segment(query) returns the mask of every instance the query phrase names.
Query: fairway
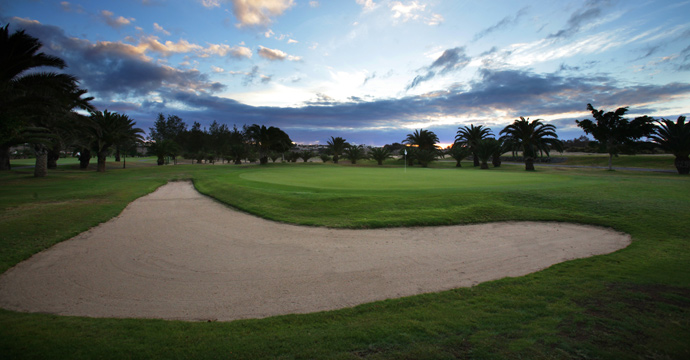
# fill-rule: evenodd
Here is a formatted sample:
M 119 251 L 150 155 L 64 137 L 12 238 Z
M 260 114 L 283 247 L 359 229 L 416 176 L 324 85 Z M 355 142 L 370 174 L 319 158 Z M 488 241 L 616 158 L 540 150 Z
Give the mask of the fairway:
M 433 270 L 425 285 L 441 278 L 432 272 L 442 259 L 469 254 L 471 250 L 434 252 L 434 238 L 446 242 L 449 237 L 436 235 L 436 225 L 493 224 L 504 222 L 577 223 L 629 234 L 633 242 L 624 249 L 609 254 L 563 262 L 533 273 L 437 292 L 367 303 L 340 310 L 225 322 L 190 322 L 61 316 L 0 310 L 0 351 L 5 358 L 226 358 L 277 358 L 289 353 L 291 358 L 544 358 L 670 358 L 690 357 L 687 339 L 690 335 L 690 280 L 687 224 L 690 212 L 689 178 L 671 174 L 583 169 L 542 168 L 526 173 L 523 166 L 513 165 L 484 171 L 470 167 L 437 169 L 342 165 L 290 163 L 264 166 L 186 165 L 110 170 L 103 174 L 66 167 L 53 171 L 44 179 L 31 178 L 32 168 L 0 174 L 0 264 L 4 271 L 54 245 L 69 246 L 66 240 L 124 213 L 125 206 L 173 180 L 191 180 L 198 191 L 217 200 L 215 207 L 228 206 L 267 219 L 276 226 L 311 225 L 305 231 L 396 231 L 411 227 L 421 231 L 403 247 L 422 246 L 404 256 L 369 251 L 354 257 L 369 267 L 382 265 L 381 259 L 400 261 L 393 272 L 404 274 L 416 265 Z M 156 252 L 137 251 L 145 242 L 110 234 L 78 263 L 112 268 L 113 275 L 127 269 L 135 273 L 176 263 L 144 254 L 170 254 L 174 246 L 200 261 L 188 270 L 199 276 L 226 259 L 273 266 L 277 275 L 290 266 L 302 266 L 304 287 L 290 296 L 306 295 L 320 277 L 308 263 L 308 251 L 281 261 L 237 251 L 212 250 L 199 234 L 223 235 L 215 226 L 230 226 L 231 220 L 215 220 L 215 213 L 192 211 L 159 227 L 148 220 L 135 229 L 143 234 L 166 230 L 181 238 L 174 243 L 158 242 Z M 352 265 L 343 256 L 353 249 L 336 247 L 310 254 L 332 268 Z M 278 255 L 291 253 L 260 232 L 236 238 L 251 245 L 264 243 Z M 165 209 L 146 213 L 165 222 L 167 214 L 182 208 L 156 199 Z M 206 298 L 228 288 L 219 281 L 215 290 L 188 293 L 188 297 Z M 198 231 L 186 236 L 171 225 L 180 223 L 199 226 Z M 110 246 L 120 246 L 132 256 L 116 257 Z M 170 278 L 182 274 L 181 267 L 168 267 Z M 369 292 L 376 295 L 388 284 L 384 280 Z M 255 230 L 264 228 L 240 220 L 241 226 Z M 140 292 L 156 292 L 157 286 L 143 285 Z M 507 259 L 489 267 L 498 268 L 511 262 Z M 289 283 L 276 280 L 276 289 Z M 430 255 L 417 265 L 420 254 Z M 133 266 L 138 256 L 143 268 Z M 469 235 L 469 230 L 458 230 L 459 235 Z M 112 284 L 138 284 L 113 280 Z M 276 301 L 283 299 L 280 292 L 274 294 Z M 108 288 L 109 280 L 97 282 Z M 319 236 L 308 237 L 319 244 Z M 219 308 L 230 304 L 220 300 Z
M 494 171 L 483 171 L 472 169 L 472 171 L 452 171 L 456 169 L 435 169 L 412 167 L 405 169 L 398 167 L 394 168 L 384 167 L 350 167 L 313 165 L 315 166 L 281 167 L 266 169 L 258 169 L 242 173 L 239 178 L 252 182 L 266 183 L 316 189 L 371 191 L 428 190 L 428 189 L 447 190 L 451 189 L 484 190 L 535 187 L 549 187 L 562 185 L 570 178 L 562 175 L 552 174 L 523 173 Z

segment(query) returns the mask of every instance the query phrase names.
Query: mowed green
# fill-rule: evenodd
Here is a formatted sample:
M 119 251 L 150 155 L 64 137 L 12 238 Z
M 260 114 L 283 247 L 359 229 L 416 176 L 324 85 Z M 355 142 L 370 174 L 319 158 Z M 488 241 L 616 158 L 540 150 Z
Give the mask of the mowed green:
M 233 207 L 277 221 L 308 225 L 358 228 L 476 223 L 509 220 L 565 221 L 610 227 L 633 235 L 633 244 L 613 254 L 565 262 L 526 276 L 483 283 L 473 287 L 372 303 L 336 311 L 219 323 L 197 323 L 136 319 L 95 319 L 0 311 L 0 358 L 375 358 L 532 358 L 690 358 L 690 235 L 690 178 L 669 174 L 581 169 L 540 168 L 532 174 L 515 164 L 484 171 L 465 165 L 461 168 L 433 169 L 322 164 L 289 164 L 266 166 L 193 165 L 114 170 L 99 174 L 64 167 L 42 179 L 32 179 L 30 169 L 0 174 L 0 250 L 2 271 L 32 254 L 116 215 L 131 201 L 173 179 L 193 179 L 198 190 Z

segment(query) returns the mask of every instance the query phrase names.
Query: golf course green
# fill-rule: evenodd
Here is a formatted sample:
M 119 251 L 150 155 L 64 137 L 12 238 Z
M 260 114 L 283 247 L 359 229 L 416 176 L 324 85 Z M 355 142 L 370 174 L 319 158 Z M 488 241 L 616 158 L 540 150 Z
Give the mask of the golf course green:
M 0 358 L 290 358 L 383 359 L 458 358 L 505 359 L 642 358 L 677 359 L 690 357 L 690 232 L 690 178 L 678 174 L 550 167 L 527 173 L 520 164 L 480 170 L 464 162 L 462 168 L 386 167 L 301 163 L 239 166 L 229 165 L 185 165 L 109 170 L 104 173 L 78 171 L 75 166 L 62 166 L 42 178 L 32 178 L 32 168 L 0 173 L 0 271 L 4 272 L 32 255 L 116 216 L 132 201 L 173 180 L 192 179 L 197 190 L 231 207 L 268 219 L 293 224 L 347 228 L 374 228 L 400 226 L 426 226 L 531 220 L 580 223 L 608 227 L 632 235 L 633 244 L 615 253 L 565 262 L 525 276 L 482 283 L 472 287 L 382 301 L 334 311 L 228 322 L 188 322 L 139 319 L 98 319 L 0 311 Z

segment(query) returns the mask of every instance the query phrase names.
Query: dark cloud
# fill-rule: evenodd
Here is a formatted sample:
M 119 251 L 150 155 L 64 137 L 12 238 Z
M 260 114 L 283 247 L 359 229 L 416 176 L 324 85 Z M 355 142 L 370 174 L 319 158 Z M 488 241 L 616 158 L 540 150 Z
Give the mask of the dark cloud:
M 366 76 L 362 84 L 362 86 L 366 85 L 368 81 L 372 80 L 372 79 L 376 78 L 376 72 L 374 72 L 370 75 Z
M 220 83 L 210 81 L 207 75 L 193 69 L 179 69 L 156 63 L 145 57 L 132 45 L 123 43 L 101 42 L 96 43 L 67 36 L 61 28 L 15 18 L 13 28 L 24 28 L 27 33 L 40 39 L 44 46 L 41 50 L 49 54 L 58 56 L 67 62 L 68 67 L 65 71 L 79 78 L 83 87 L 96 95 L 105 96 L 144 96 L 152 92 L 160 92 L 166 89 L 184 89 L 188 91 L 213 92 L 221 91 L 225 86 Z
M 632 61 L 635 61 L 647 58 L 658 52 L 661 48 L 661 45 L 654 45 L 656 46 L 651 46 L 647 47 L 644 51 L 645 53 L 634 60 Z
M 597 77 L 569 76 L 558 73 L 538 74 L 526 71 L 481 69 L 476 80 L 467 87 L 418 96 L 370 101 L 354 98 L 347 102 L 338 102 L 324 94 L 317 94 L 316 99 L 300 107 L 258 107 L 242 104 L 234 100 L 215 96 L 209 93 L 194 93 L 172 90 L 162 96 L 168 100 L 184 104 L 187 110 L 181 110 L 170 107 L 165 110 L 141 108 L 137 111 L 130 111 L 138 121 L 144 119 L 143 127 L 150 127 L 158 112 L 173 113 L 187 119 L 208 125 L 214 120 L 230 124 L 259 124 L 277 126 L 287 131 L 295 141 L 309 142 L 324 141 L 331 136 L 340 136 L 357 143 L 380 145 L 402 140 L 410 131 L 410 125 L 426 121 L 431 116 L 453 116 L 464 117 L 469 113 L 481 118 L 491 118 L 498 111 L 511 114 L 512 120 L 484 120 L 484 124 L 498 131 L 520 116 L 535 118 L 573 112 L 586 112 L 586 104 L 591 103 L 598 107 L 615 109 L 624 106 L 631 106 L 631 112 L 653 115 L 658 110 L 647 104 L 668 100 L 676 96 L 690 94 L 690 83 L 675 83 L 664 85 L 617 86 L 612 79 L 602 76 Z M 566 117 L 551 120 L 558 128 L 560 137 L 572 138 L 581 135 L 581 130 L 574 124 L 574 118 Z M 436 132 L 442 142 L 452 142 L 457 128 L 465 123 L 425 127 Z
M 589 0 L 579 9 L 572 13 L 567 22 L 566 27 L 565 27 L 557 32 L 548 36 L 550 38 L 566 38 L 571 36 L 580 31 L 582 24 L 588 23 L 601 16 L 604 10 L 610 3 L 610 1 L 602 0 Z
M 409 90 L 417 86 L 421 83 L 429 80 L 433 78 L 438 74 L 445 74 L 451 71 L 460 70 L 467 66 L 472 59 L 466 55 L 465 47 L 457 47 L 455 48 L 445 50 L 442 55 L 429 66 L 423 69 L 427 72 L 425 74 L 416 76 L 411 83 L 407 86 L 406 90 Z
M 476 41 L 487 35 L 496 31 L 503 30 L 518 23 L 523 16 L 528 12 L 529 7 L 523 7 L 513 16 L 507 16 L 505 17 L 497 23 L 479 32 L 474 36 L 473 41 Z

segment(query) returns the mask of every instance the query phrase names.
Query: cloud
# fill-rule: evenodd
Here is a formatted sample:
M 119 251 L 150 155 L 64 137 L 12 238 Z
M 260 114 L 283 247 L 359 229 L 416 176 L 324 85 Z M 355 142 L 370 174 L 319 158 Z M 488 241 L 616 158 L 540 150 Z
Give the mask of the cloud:
M 648 111 L 647 115 L 654 116 L 654 103 L 665 101 L 670 98 L 690 95 L 690 83 L 678 83 L 656 85 L 616 86 L 612 79 L 605 77 L 590 78 L 555 74 L 537 74 L 526 71 L 481 69 L 476 79 L 463 88 L 454 88 L 432 94 L 415 95 L 397 99 L 382 99 L 370 101 L 352 97 L 348 102 L 339 102 L 322 93 L 315 94 L 315 99 L 301 107 L 250 106 L 207 92 L 186 92 L 179 89 L 166 90 L 164 98 L 169 102 L 184 104 L 184 109 L 166 110 L 185 119 L 191 118 L 202 123 L 209 123 L 214 120 L 227 118 L 227 114 L 232 114 L 232 122 L 239 124 L 259 124 L 276 126 L 286 131 L 293 140 L 311 142 L 326 139 L 331 136 L 343 136 L 351 142 L 380 145 L 402 140 L 410 130 L 421 126 L 437 133 L 443 142 L 452 142 L 458 127 L 469 123 L 484 124 L 498 131 L 519 117 L 546 118 L 547 122 L 557 124 L 560 137 L 580 136 L 582 131 L 575 126 L 574 119 L 589 116 L 585 106 L 589 101 L 599 108 L 612 109 L 629 104 L 631 111 Z M 141 127 L 151 126 L 157 112 L 166 111 L 155 109 L 139 113 L 134 110 L 127 111 L 136 118 L 151 119 Z M 257 66 L 251 72 L 259 79 Z M 129 102 L 122 106 L 132 107 Z
M 128 25 L 136 19 L 132 18 L 126 18 L 122 16 L 116 17 L 111 11 L 105 10 L 101 10 L 100 15 L 101 19 L 108 25 L 112 27 L 117 29 L 123 26 Z
M 293 39 L 288 39 L 287 43 L 290 44 L 294 44 L 298 43 L 298 41 Z
M 479 32 L 474 36 L 473 41 L 476 41 L 496 31 L 503 30 L 518 23 L 521 18 L 527 13 L 529 7 L 523 7 L 513 16 L 507 16 L 505 17 L 497 23 Z
M 435 60 L 431 65 L 425 68 L 426 72 L 425 74 L 416 76 L 411 83 L 407 86 L 407 90 L 414 88 L 420 84 L 433 78 L 438 74 L 443 75 L 451 71 L 461 70 L 468 65 L 472 58 L 466 55 L 465 47 L 457 47 L 455 48 L 445 50 L 440 57 Z
M 319 5 L 320 5 L 318 1 L 311 1 L 310 0 L 309 5 L 314 8 L 319 7 Z
M 431 17 L 425 19 L 425 23 L 430 26 L 434 26 L 443 23 L 444 19 L 442 15 L 438 14 L 432 14 Z
M 169 36 L 171 34 L 170 32 L 166 30 L 161 26 L 157 23 L 154 23 L 153 25 L 155 30 Z
M 74 6 L 74 5 L 66 1 L 62 1 L 60 4 L 61 8 L 66 12 L 85 13 L 85 12 L 84 8 L 80 5 L 78 5 Z
M 565 27 L 557 32 L 548 36 L 550 38 L 566 38 L 571 36 L 580 31 L 583 23 L 590 23 L 601 16 L 605 7 L 609 5 L 610 1 L 606 0 L 602 1 L 598 0 L 588 0 L 581 8 L 572 13 L 567 22 L 566 27 Z
M 406 5 L 399 1 L 394 1 L 389 4 L 390 9 L 393 13 L 393 18 L 400 19 L 405 22 L 412 19 L 413 20 L 419 18 L 420 14 L 419 13 L 424 11 L 426 5 L 421 5 L 416 1 L 412 1 L 407 4 Z
M 374 72 L 370 75 L 367 75 L 364 80 L 362 84 L 362 86 L 366 85 L 369 81 L 375 78 L 376 78 L 376 72 Z
M 204 7 L 211 8 L 220 7 L 221 0 L 201 0 L 201 2 Z
M 281 50 L 276 49 L 272 49 L 261 46 L 259 46 L 258 55 L 266 59 L 273 61 L 280 61 L 284 60 L 295 61 L 300 61 L 301 57 L 289 55 Z
M 146 96 L 154 92 L 159 93 L 169 91 L 204 92 L 219 92 L 225 87 L 221 83 L 210 81 L 207 75 L 193 69 L 186 70 L 156 63 L 144 54 L 149 50 L 148 45 L 142 43 L 137 46 L 118 42 L 94 42 L 69 36 L 59 27 L 43 25 L 36 21 L 13 18 L 13 22 L 17 23 L 30 34 L 38 38 L 44 45 L 42 51 L 63 58 L 69 67 L 65 71 L 76 76 L 90 93 L 111 97 Z
M 372 0 L 355 0 L 357 4 L 361 5 L 363 7 L 363 11 L 367 12 L 372 10 L 378 5 Z
M 266 84 L 272 80 L 272 75 L 268 75 L 260 74 L 258 66 L 253 66 L 249 72 L 230 72 L 231 74 L 236 75 L 244 75 L 242 82 L 243 85 L 246 86 L 253 84 L 258 77 L 262 84 Z
M 282 15 L 284 12 L 295 4 L 293 0 L 232 0 L 233 8 L 233 13 L 240 23 L 236 24 L 237 27 L 256 26 L 266 26 L 272 22 L 271 18 Z
M 211 65 L 211 69 L 216 73 L 223 73 L 226 71 L 222 68 Z
M 388 6 L 391 9 L 393 18 L 402 22 L 406 22 L 412 20 L 419 20 L 428 25 L 433 26 L 441 24 L 444 20 L 443 15 L 432 13 L 427 16 L 426 4 L 420 4 L 419 1 L 414 0 L 406 3 L 406 4 L 400 1 L 391 1 Z

